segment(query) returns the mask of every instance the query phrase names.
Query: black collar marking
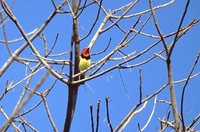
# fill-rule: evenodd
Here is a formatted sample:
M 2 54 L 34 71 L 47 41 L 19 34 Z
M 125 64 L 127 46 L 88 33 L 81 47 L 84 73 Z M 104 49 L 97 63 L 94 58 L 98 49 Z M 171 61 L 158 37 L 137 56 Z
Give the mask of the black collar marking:
M 91 59 L 90 58 L 90 55 L 88 56 L 87 57 L 82 54 L 81 53 L 81 57 L 87 60 Z

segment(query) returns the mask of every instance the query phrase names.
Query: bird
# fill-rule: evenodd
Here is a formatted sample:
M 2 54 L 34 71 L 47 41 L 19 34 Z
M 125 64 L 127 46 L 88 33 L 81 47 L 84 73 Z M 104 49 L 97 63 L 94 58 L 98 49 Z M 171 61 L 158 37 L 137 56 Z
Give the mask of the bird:
M 89 68 L 91 64 L 90 52 L 90 48 L 86 47 L 87 48 L 83 48 L 83 49 L 80 56 L 79 61 L 79 71 L 83 71 Z M 85 78 L 85 74 L 87 73 L 83 73 L 80 75 L 80 79 L 84 79 Z

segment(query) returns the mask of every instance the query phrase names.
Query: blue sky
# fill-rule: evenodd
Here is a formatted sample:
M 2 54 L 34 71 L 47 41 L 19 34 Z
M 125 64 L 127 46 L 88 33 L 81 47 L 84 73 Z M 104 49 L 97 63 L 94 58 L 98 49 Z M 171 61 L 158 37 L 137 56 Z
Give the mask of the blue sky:
M 100 118 L 99 131 L 109 131 L 106 116 L 105 97 L 109 96 L 111 100 L 109 104 L 111 121 L 114 128 L 138 102 L 139 98 L 139 69 L 142 69 L 143 89 L 143 98 L 151 94 L 164 85 L 167 81 L 167 71 L 165 62 L 159 58 L 157 58 L 147 64 L 132 69 L 120 70 L 116 69 L 98 78 L 88 81 L 84 86 L 80 86 L 76 109 L 71 129 L 72 132 L 79 131 L 91 131 L 91 125 L 89 108 L 90 104 L 94 104 L 94 117 L 96 117 L 97 102 L 101 99 Z M 172 55 L 172 60 L 174 80 L 179 80 L 187 77 L 200 48 L 200 39 L 199 35 L 200 31 L 200 26 L 198 23 L 180 39 L 177 44 Z M 30 1 L 19 0 L 14 3 L 13 12 L 26 32 L 30 32 L 39 27 L 54 10 L 51 1 L 40 1 L 38 0 Z M 72 27 L 71 25 L 72 21 L 70 14 L 58 14 L 45 29 L 44 33 L 46 37 L 49 48 L 53 45 L 57 33 L 59 33 L 58 40 L 52 54 L 56 54 L 65 52 L 69 50 Z M 62 131 L 66 113 L 68 90 L 67 85 L 60 82 L 58 82 L 48 96 L 47 100 L 51 114 L 59 131 Z M 156 11 L 157 19 L 160 27 L 163 34 L 167 34 L 176 30 L 183 12 L 185 4 L 185 1 L 176 1 L 167 7 Z M 190 124 L 192 119 L 198 115 L 200 111 L 200 104 L 198 101 L 200 91 L 198 87 L 200 78 L 196 77 L 190 81 L 186 89 L 184 109 L 185 113 L 186 125 Z M 94 46 L 91 52 L 94 53 L 101 51 L 105 48 L 110 38 L 112 38 L 111 44 L 108 50 L 103 54 L 96 56 L 92 56 L 92 62 L 98 61 L 110 52 L 120 41 L 124 35 L 115 27 L 108 32 L 102 34 Z M 31 113 L 24 116 L 34 127 L 40 131 L 52 131 L 43 103 Z M 0 92 L 1 94 L 6 86 L 6 80 L 16 83 L 26 76 L 26 66 L 16 62 L 14 62 L 0 79 L 1 88 Z M 10 115 L 21 93 L 26 82 L 23 82 L 14 89 L 9 92 L 0 102 L 0 104 L 8 115 Z M 78 19 L 80 36 L 84 36 L 88 31 L 95 18 L 97 10 L 97 6 L 92 6 L 83 12 L 82 16 Z M 152 110 L 154 98 L 148 102 L 144 111 L 135 116 L 124 131 L 138 130 L 137 124 L 140 123 L 141 128 L 144 126 Z M 157 41 L 156 40 L 139 35 L 131 42 L 130 47 L 126 47 L 123 51 L 127 53 L 135 51 L 140 52 L 148 46 Z M 157 118 L 163 118 L 168 110 L 168 105 L 161 103 L 157 103 L 153 117 L 151 122 L 145 131 L 158 131 L 160 126 Z M 190 4 L 183 26 L 188 25 L 192 20 L 200 18 L 199 9 L 200 5 L 200 1 L 191 0 Z M 6 27 L 8 39 L 11 40 L 21 37 L 19 32 L 11 20 L 7 20 Z M 156 52 L 160 51 L 163 48 L 161 43 L 141 57 L 129 63 L 129 65 L 136 64 L 150 57 Z M 114 0 L 106 1 L 102 2 L 105 9 L 115 9 L 131 1 L 129 0 L 118 2 Z M 88 38 L 81 42 L 80 48 L 87 47 L 99 25 L 105 16 L 101 11 L 99 20 L 92 33 Z M 9 57 L 5 44 L 0 43 L 1 56 L 0 67 L 4 64 Z M 136 13 L 149 8 L 148 2 L 141 1 L 132 9 L 130 13 Z M 135 22 L 138 19 L 135 17 L 130 19 L 124 20 L 118 23 L 127 31 Z M 156 35 L 158 36 L 152 18 L 142 31 Z M 39 37 L 32 42 L 40 52 L 41 56 L 44 52 L 43 40 Z M 31 88 L 35 86 L 39 80 L 44 74 L 46 70 L 44 69 L 37 73 L 30 83 Z M 178 108 L 180 112 L 180 99 L 183 83 L 175 85 Z M 51 74 L 39 91 L 43 91 L 50 87 L 55 79 Z M 163 92 L 158 95 L 158 99 L 170 101 L 169 90 L 167 87 Z M 25 110 L 29 109 L 41 99 L 39 96 L 34 96 L 24 109 Z M 33 59 L 37 59 L 31 53 L 30 47 L 26 49 L 20 56 Z M 10 45 L 12 52 L 13 52 L 24 43 L 24 40 Z M 168 0 L 153 0 L 154 6 L 168 2 Z M 101 70 L 105 70 L 115 64 L 114 62 L 108 62 Z M 0 126 L 4 125 L 5 119 L 1 112 L 0 117 Z M 200 63 L 198 63 L 195 69 L 194 73 L 199 73 L 200 69 Z M 68 59 L 70 55 L 64 55 L 55 59 Z M 144 22 L 147 19 L 148 15 L 144 15 L 140 20 Z M 0 40 L 3 40 L 3 34 L 1 30 L 0 35 Z M 62 66 L 54 66 L 58 71 Z M 174 39 L 170 38 L 166 41 L 169 43 Z M 68 73 L 68 66 L 63 69 Z M 125 87 L 124 87 L 120 77 L 121 74 Z M 12 1 L 8 0 L 6 2 L 10 5 Z M 120 57 L 120 54 L 115 54 L 115 57 Z M 56 1 L 57 6 L 61 1 Z M 14 131 L 11 127 L 8 131 Z M 196 127 L 200 130 L 200 126 Z M 29 64 L 33 66 L 36 64 Z

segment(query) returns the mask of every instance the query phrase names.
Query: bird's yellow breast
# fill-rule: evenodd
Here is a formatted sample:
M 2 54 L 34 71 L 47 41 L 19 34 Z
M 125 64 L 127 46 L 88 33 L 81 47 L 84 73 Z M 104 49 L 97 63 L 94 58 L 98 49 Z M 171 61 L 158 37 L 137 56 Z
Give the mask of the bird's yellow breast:
M 80 71 L 82 71 L 90 67 L 91 60 L 89 59 L 87 59 L 80 57 L 79 68 Z

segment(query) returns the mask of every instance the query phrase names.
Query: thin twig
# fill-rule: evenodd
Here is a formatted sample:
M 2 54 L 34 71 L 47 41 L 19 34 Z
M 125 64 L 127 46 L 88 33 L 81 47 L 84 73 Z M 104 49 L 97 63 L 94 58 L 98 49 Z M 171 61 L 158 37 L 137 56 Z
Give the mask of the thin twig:
M 97 104 L 97 110 L 96 123 L 96 132 L 98 132 L 99 125 L 99 121 L 100 107 L 100 99 Z
M 199 113 L 188 126 L 187 128 L 187 132 L 188 131 L 196 124 L 199 119 L 200 121 L 200 113 Z
M 180 22 L 175 36 L 173 41 L 171 45 L 170 44 L 169 52 L 168 56 L 170 57 L 174 48 L 175 45 L 177 41 L 178 35 L 179 37 L 180 30 L 184 20 L 189 6 L 190 0 L 187 0 L 187 3 L 186 3 L 184 11 Z
M 142 69 L 140 69 L 139 72 L 140 81 L 139 90 L 139 94 L 140 92 L 139 97 L 139 101 L 141 104 L 142 98 Z
M 51 125 L 53 128 L 54 132 L 58 132 L 58 130 L 54 122 L 53 117 L 52 117 L 47 103 L 46 99 L 45 95 L 46 97 L 46 93 L 42 93 L 41 96 L 42 97 L 45 108 L 45 109 L 47 113 L 47 115 L 51 124 Z
M 81 9 L 81 10 L 77 16 L 76 18 L 78 18 L 82 13 L 86 7 L 87 1 L 88 0 L 85 0 L 84 4 Z M 80 0 L 78 7 L 79 9 L 80 5 L 80 4 L 82 0 Z
M 59 35 L 57 32 L 55 40 L 53 44 L 53 45 L 50 50 L 47 54 L 48 57 L 52 52 L 57 42 Z
M 101 0 L 100 3 L 97 14 L 95 20 L 92 25 L 92 26 L 89 31 L 85 36 L 80 39 L 80 41 L 81 41 L 87 38 L 92 32 L 96 24 L 99 19 L 100 11 L 103 0 Z
M 120 15 L 118 19 L 114 22 L 108 26 L 104 29 L 103 28 L 102 32 L 106 32 L 107 31 L 117 24 L 118 22 L 122 20 L 125 15 L 137 4 L 140 0 L 136 0 L 132 3 L 131 3 L 129 7 L 124 11 L 122 15 Z M 110 16 L 109 15 L 109 17 L 110 17 Z
M 22 37 L 18 38 L 12 40 L 8 40 L 8 42 L 7 40 L 8 44 L 13 44 L 23 40 L 25 39 Z M 27 34 L 28 37 L 34 34 L 38 29 L 37 28 L 32 31 L 28 33 Z M 6 41 L 4 40 L 0 40 L 0 43 L 6 43 Z
M 200 55 L 200 49 L 198 53 L 198 54 L 192 67 L 186 81 L 185 82 L 182 90 L 181 103 L 181 118 L 183 130 L 184 132 L 186 128 L 185 127 L 184 114 L 183 116 L 184 113 L 184 109 L 183 111 L 184 107 L 184 98 L 186 87 L 187 86 L 191 76 L 192 76 L 192 74 L 198 62 Z
M 2 29 L 5 41 L 6 45 L 6 47 L 10 56 L 12 56 L 12 52 L 9 46 L 8 42 L 6 29 L 3 17 L 3 15 L 0 11 L 0 17 L 2 21 L 3 25 L 2 23 Z
M 165 123 L 163 126 L 163 122 L 160 121 L 160 127 L 161 125 L 160 130 L 162 132 L 167 128 L 167 125 Z M 169 121 L 168 120 L 170 116 L 170 112 L 169 109 L 166 115 L 163 120 L 165 121 Z M 160 119 L 159 118 L 159 120 L 160 120 Z
M 127 97 L 129 98 L 128 92 L 125 84 L 123 78 L 122 74 L 120 70 L 121 69 L 118 69 L 120 77 L 121 83 L 122 81 L 123 88 Z
M 31 126 L 29 122 L 26 121 L 23 117 L 19 115 L 20 120 L 21 118 L 22 124 L 28 125 L 27 126 L 32 130 L 34 131 L 32 132 L 38 132 L 38 130 L 32 126 Z M 25 127 L 24 125 L 24 129 L 26 130 Z M 26 132 L 27 131 L 25 131 L 25 132 Z
M 123 19 L 127 19 L 133 17 L 147 14 L 147 13 L 151 12 L 151 9 L 147 9 L 136 13 L 130 14 L 127 15 L 123 17 Z M 156 10 L 166 7 L 175 2 L 175 0 L 172 0 L 168 2 L 154 7 L 153 9 Z M 114 9 L 115 12 L 120 10 L 124 10 L 125 6 L 127 7 L 130 6 L 130 5 L 132 2 L 128 3 L 127 5 L 123 6 L 122 7 L 115 10 Z M 117 19 L 121 16 L 117 16 L 111 15 L 111 18 Z
M 94 124 L 93 111 L 93 106 L 94 105 L 90 104 L 90 110 L 91 122 L 91 126 L 92 132 L 94 132 Z
M 142 132 L 141 129 L 139 122 L 138 124 L 138 128 L 139 132 Z
M 159 27 L 159 25 L 156 19 L 156 17 L 153 7 L 153 5 L 151 0 L 149 0 L 149 2 L 150 8 L 152 13 L 155 26 L 158 33 L 160 37 L 164 47 L 167 55 L 168 55 L 169 50 L 168 52 L 168 50 L 167 43 L 166 43 L 161 31 Z
M 113 128 L 111 123 L 109 109 L 109 104 L 110 100 L 109 97 L 107 97 L 105 98 L 106 102 L 106 107 L 107 119 L 109 127 L 111 132 L 113 132 Z
M 111 38 L 110 38 L 108 43 L 106 47 L 101 51 L 94 54 L 91 54 L 91 56 L 95 56 L 103 53 L 109 48 L 111 42 Z
M 41 35 L 44 45 L 44 56 L 47 56 L 47 52 L 48 46 L 47 42 L 46 37 L 43 32 Z

